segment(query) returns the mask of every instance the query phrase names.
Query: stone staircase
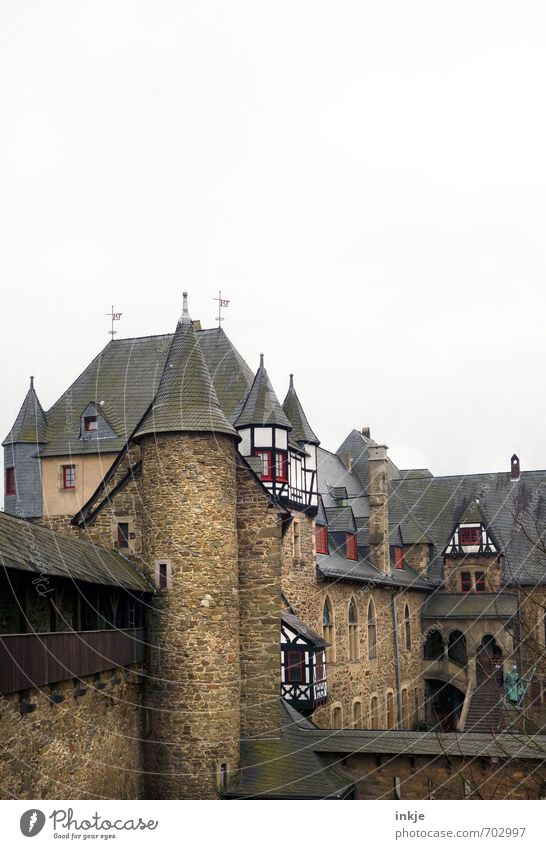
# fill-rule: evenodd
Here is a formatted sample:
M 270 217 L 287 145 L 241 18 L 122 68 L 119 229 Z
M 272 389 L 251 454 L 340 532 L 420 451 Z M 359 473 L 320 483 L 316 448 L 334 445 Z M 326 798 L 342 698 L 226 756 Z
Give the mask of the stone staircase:
M 495 733 L 500 730 L 502 713 L 502 692 L 495 678 L 495 659 L 484 653 L 476 657 L 476 686 L 472 694 L 464 726 L 465 731 L 480 733 Z

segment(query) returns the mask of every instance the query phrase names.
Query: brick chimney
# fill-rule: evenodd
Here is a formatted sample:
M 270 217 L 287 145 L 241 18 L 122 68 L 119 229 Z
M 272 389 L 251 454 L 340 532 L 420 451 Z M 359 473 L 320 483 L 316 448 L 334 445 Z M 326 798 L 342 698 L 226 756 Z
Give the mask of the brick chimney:
M 389 537 L 388 499 L 388 469 L 387 446 L 383 445 L 370 445 L 368 449 L 369 453 L 369 488 L 370 506 L 369 527 L 370 561 L 378 570 L 385 574 L 390 571 Z
M 515 453 L 511 458 L 511 481 L 518 481 L 520 477 L 520 462 L 519 458 Z

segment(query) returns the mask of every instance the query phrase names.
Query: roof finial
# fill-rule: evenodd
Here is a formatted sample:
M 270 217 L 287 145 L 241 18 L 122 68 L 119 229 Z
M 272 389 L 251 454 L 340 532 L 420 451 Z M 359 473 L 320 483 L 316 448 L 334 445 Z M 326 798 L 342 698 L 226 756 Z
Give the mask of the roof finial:
M 290 373 L 289 377 L 290 379 L 289 388 L 292 389 L 294 388 L 293 379 L 293 373 Z
M 264 355 L 262 352 L 260 355 L 260 368 L 263 368 L 264 366 Z
M 30 377 L 30 389 L 34 389 L 34 377 L 32 374 Z
M 188 309 L 188 296 L 187 292 L 183 292 L 183 307 L 182 314 L 179 321 L 180 324 L 190 324 L 190 319 Z

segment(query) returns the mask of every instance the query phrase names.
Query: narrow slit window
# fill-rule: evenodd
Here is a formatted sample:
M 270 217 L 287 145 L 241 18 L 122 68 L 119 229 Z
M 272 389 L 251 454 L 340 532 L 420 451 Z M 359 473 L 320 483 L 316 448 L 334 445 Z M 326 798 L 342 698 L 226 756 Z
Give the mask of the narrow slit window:
M 15 467 L 7 467 L 5 471 L 5 495 L 16 495 L 16 484 Z
M 129 547 L 129 524 L 126 522 L 120 522 L 117 526 L 117 533 L 118 549 L 125 549 Z

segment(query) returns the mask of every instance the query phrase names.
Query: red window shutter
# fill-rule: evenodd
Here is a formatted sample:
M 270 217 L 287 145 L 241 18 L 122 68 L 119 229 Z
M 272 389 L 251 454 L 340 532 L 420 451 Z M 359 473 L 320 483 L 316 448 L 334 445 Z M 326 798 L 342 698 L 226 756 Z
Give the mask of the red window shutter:
M 468 592 L 472 590 L 471 574 L 468 572 L 461 572 L 461 588 L 463 592 Z
M 316 552 L 319 554 L 329 554 L 328 545 L 328 532 L 326 527 L 321 526 L 317 526 L 316 531 Z
M 346 558 L 352 560 L 357 560 L 357 542 L 355 534 L 347 533 L 346 538 Z
M 5 495 L 16 495 L 16 486 L 15 467 L 8 467 L 5 471 Z
M 98 420 L 97 416 L 86 416 L 84 419 L 84 426 L 86 432 L 96 431 L 98 428 Z
M 395 568 L 399 570 L 403 570 L 405 566 L 404 551 L 403 547 L 399 546 L 394 546 L 394 552 Z

